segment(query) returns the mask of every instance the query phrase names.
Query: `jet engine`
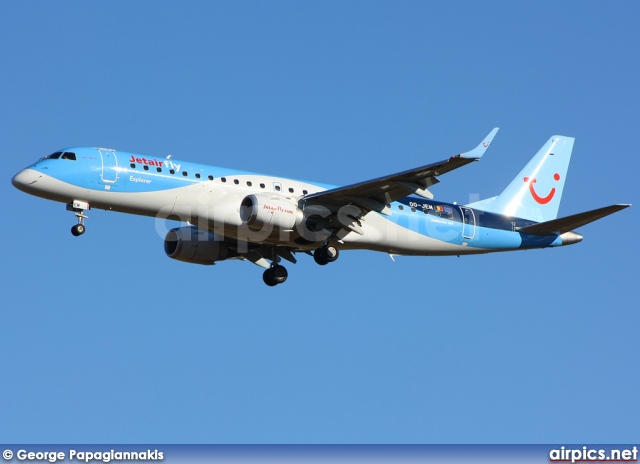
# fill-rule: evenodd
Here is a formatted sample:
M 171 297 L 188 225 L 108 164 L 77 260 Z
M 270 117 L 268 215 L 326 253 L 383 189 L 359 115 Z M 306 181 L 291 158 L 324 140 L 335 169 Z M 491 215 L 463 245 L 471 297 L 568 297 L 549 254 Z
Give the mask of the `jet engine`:
M 201 230 L 194 226 L 185 226 L 178 228 L 172 229 L 167 233 L 164 243 L 164 249 L 167 256 L 174 259 L 186 262 L 207 265 L 212 265 L 216 261 L 226 260 L 231 254 L 229 248 L 221 241 L 216 239 L 214 235 L 207 231 Z
M 276 228 L 282 230 L 292 230 L 297 225 L 302 223 L 304 215 L 301 209 L 299 208 L 296 200 L 283 197 L 258 194 L 253 196 L 253 194 L 245 197 L 242 201 L 240 209 L 240 215 L 242 222 L 248 225 L 250 229 L 256 231 L 267 229 Z

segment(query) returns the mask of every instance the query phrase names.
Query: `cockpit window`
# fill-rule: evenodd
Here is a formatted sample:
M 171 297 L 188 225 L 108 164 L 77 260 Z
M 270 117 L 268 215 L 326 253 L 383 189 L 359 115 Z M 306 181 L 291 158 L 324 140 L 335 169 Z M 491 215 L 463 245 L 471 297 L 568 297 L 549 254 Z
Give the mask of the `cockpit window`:
M 62 154 L 62 152 L 56 152 L 50 155 L 44 156 L 46 157 L 41 158 L 41 160 L 52 159 L 59 159 Z
M 76 154 L 71 152 L 64 152 L 61 157 L 61 159 L 64 159 L 76 161 Z

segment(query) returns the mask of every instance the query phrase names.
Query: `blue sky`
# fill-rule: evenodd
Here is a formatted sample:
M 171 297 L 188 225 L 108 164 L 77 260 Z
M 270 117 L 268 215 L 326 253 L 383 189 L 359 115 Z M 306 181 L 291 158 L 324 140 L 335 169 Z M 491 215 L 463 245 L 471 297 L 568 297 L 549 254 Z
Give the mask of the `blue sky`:
M 357 182 L 436 161 L 474 147 L 495 125 L 502 128 L 483 160 L 443 177 L 433 191 L 439 200 L 465 202 L 498 194 L 552 134 L 577 137 L 559 214 L 568 215 L 615 203 L 637 204 L 639 101 L 638 2 L 3 2 L 0 6 L 2 195 L 4 199 L 0 357 L 0 442 L 28 443 L 637 443 L 639 408 L 637 359 L 640 351 L 637 293 L 638 205 L 580 230 L 586 238 L 580 245 L 555 249 L 459 258 L 396 258 L 370 252 L 344 252 L 336 263 L 322 268 L 302 255 L 284 286 L 265 287 L 258 266 L 228 261 L 207 268 L 166 259 L 153 219 L 92 210 L 86 235 L 76 239 L 68 232 L 75 219 L 62 205 L 26 195 L 10 185 L 11 176 L 41 156 L 71 145 L 105 146 L 156 157 L 172 154 L 174 158 L 341 185 Z

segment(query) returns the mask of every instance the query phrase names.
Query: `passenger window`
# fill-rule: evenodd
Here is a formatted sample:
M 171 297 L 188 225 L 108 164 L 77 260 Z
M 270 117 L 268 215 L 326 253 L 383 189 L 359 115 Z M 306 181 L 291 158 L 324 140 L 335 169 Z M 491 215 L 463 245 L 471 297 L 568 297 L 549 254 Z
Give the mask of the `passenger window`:
M 414 212 L 416 212 L 416 208 L 415 207 L 411 207 L 411 211 Z
M 234 179 L 234 184 L 238 185 L 239 184 L 239 180 L 238 179 Z
M 308 194 L 308 191 L 307 190 L 303 190 L 303 194 L 306 195 Z
M 281 187 L 278 185 L 276 185 L 275 188 L 275 190 L 279 192 L 280 190 L 281 192 Z
M 208 175 L 208 179 L 211 181 L 215 179 L 214 178 L 212 175 Z
M 260 183 L 260 188 L 264 189 L 265 188 L 265 184 L 264 183 Z
M 225 177 L 221 177 L 221 181 L 224 183 L 226 183 L 226 178 Z
M 175 170 L 174 169 L 170 169 L 170 173 L 173 174 L 175 174 Z
M 290 188 L 288 189 L 290 193 L 294 193 L 294 189 L 292 188 Z
M 201 176 L 198 172 L 197 174 L 196 172 L 195 177 L 199 179 Z
M 143 168 L 145 171 L 148 171 L 149 169 L 148 165 L 144 165 Z
M 247 186 L 251 187 L 252 186 L 252 182 L 251 181 L 247 181 Z
M 182 174 L 183 176 L 187 176 L 189 174 L 185 171 L 183 171 Z
M 132 164 L 131 162 L 130 167 L 135 169 L 136 166 L 133 162 Z
M 398 208 L 399 210 L 403 210 L 404 209 L 403 205 L 399 205 Z
M 162 168 L 158 167 L 156 168 L 157 172 L 161 173 L 162 172 Z
M 61 157 L 61 159 L 64 159 L 76 161 L 76 154 L 71 152 L 64 152 Z

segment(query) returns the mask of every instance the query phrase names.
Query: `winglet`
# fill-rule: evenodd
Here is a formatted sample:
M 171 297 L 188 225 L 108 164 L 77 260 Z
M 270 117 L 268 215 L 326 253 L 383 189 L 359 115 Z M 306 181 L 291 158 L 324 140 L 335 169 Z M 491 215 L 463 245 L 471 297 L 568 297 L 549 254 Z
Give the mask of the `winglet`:
M 459 157 L 463 158 L 467 158 L 479 160 L 481 158 L 495 136 L 499 129 L 498 126 L 492 130 L 478 146 L 472 150 L 466 153 L 460 154 Z

